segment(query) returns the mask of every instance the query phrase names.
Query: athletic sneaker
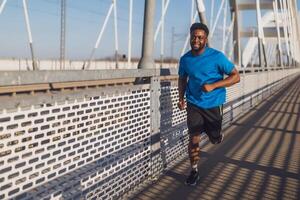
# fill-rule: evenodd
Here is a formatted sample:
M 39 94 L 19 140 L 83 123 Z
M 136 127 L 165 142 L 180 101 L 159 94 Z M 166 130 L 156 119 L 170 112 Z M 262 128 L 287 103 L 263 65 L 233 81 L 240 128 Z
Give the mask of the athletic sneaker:
M 208 135 L 209 139 L 212 144 L 218 144 L 222 142 L 224 138 L 224 134 L 222 134 L 217 138 L 215 138 Z
M 194 186 L 196 185 L 198 180 L 199 180 L 199 172 L 195 170 L 192 170 L 188 178 L 186 179 L 185 184 L 188 185 Z

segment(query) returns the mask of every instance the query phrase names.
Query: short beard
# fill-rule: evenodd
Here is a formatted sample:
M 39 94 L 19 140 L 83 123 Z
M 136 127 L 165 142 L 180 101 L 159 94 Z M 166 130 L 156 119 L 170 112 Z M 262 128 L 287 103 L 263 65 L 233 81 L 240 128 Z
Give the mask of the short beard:
M 193 48 L 192 46 L 192 50 L 197 52 L 201 50 L 201 47 L 197 48 Z
M 193 48 L 192 43 L 191 45 L 191 49 L 195 52 L 199 52 L 204 49 L 206 45 L 200 45 L 199 48 Z

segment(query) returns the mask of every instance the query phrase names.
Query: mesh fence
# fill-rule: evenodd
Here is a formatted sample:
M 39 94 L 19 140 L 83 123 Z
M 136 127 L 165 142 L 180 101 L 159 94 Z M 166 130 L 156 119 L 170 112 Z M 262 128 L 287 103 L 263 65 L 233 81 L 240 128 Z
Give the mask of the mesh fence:
M 186 113 L 177 108 L 178 93 L 176 79 L 160 80 L 159 93 L 153 93 L 154 88 L 151 84 L 120 86 L 97 89 L 64 101 L 53 101 L 47 104 L 40 102 L 28 107 L 18 107 L 12 110 L 3 109 L 0 116 L 0 199 L 117 199 L 154 174 L 156 176 L 176 162 L 186 157 L 187 153 L 188 133 L 186 126 Z M 295 75 L 296 71 L 291 70 L 283 72 L 277 71 L 268 73 L 246 74 L 241 74 L 241 82 L 228 89 L 227 96 L 227 102 L 224 108 L 224 126 L 281 87 Z M 153 152 L 154 134 L 158 136 L 159 150 L 157 154 Z M 153 132 L 152 120 L 159 119 L 159 132 Z M 153 106 L 160 106 L 154 110 Z M 152 103 L 157 100 L 157 104 Z

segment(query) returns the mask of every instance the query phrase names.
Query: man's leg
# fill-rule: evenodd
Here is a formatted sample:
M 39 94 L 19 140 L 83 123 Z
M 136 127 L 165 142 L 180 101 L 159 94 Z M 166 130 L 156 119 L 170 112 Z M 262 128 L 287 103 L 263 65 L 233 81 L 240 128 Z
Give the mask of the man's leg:
M 186 184 L 189 185 L 195 186 L 196 185 L 198 180 L 199 180 L 198 163 L 200 159 L 200 149 L 199 145 L 200 139 L 200 133 L 195 133 L 197 134 L 190 134 L 189 137 L 189 142 L 188 149 L 189 157 L 191 165 L 192 170 L 191 170 L 190 174 L 186 180 Z
M 186 181 L 186 184 L 191 185 L 196 185 L 199 178 L 198 168 L 197 167 L 200 157 L 200 149 L 199 145 L 200 139 L 200 135 L 203 131 L 203 125 L 204 121 L 202 116 L 199 112 L 199 108 L 193 105 L 188 103 L 187 106 L 187 123 L 189 131 L 189 139 L 188 150 L 191 166 L 192 169 L 190 174 Z
M 224 136 L 221 131 L 222 131 L 222 126 L 223 112 L 223 108 L 224 107 L 221 106 L 217 107 L 209 109 L 204 109 L 200 112 L 203 112 L 204 122 L 204 128 L 206 133 L 209 138 L 210 142 L 213 144 L 218 144 L 222 142 L 224 137 Z
M 197 134 L 190 134 L 189 136 L 189 140 L 188 151 L 191 165 L 192 169 L 197 169 L 197 166 L 200 159 L 200 149 L 199 145 L 200 141 L 200 133 L 195 133 Z

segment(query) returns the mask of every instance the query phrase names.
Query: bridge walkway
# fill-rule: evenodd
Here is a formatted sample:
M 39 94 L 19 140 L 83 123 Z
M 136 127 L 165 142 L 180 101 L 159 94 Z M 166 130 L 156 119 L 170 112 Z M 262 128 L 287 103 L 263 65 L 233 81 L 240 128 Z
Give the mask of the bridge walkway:
M 131 196 L 130 199 L 141 200 L 159 199 L 166 200 L 180 200 L 237 199 L 237 200 L 244 199 L 300 199 L 300 77 L 298 76 L 294 81 L 255 107 L 241 118 L 233 123 L 230 127 L 224 130 L 225 136 L 224 140 L 220 145 L 205 144 L 201 151 L 201 160 L 199 165 L 200 175 L 200 180 L 197 186 L 193 187 L 187 186 L 184 183 L 186 177 L 189 173 L 189 161 L 186 159 L 180 162 L 173 168 L 167 171 L 155 182 L 148 185 Z

